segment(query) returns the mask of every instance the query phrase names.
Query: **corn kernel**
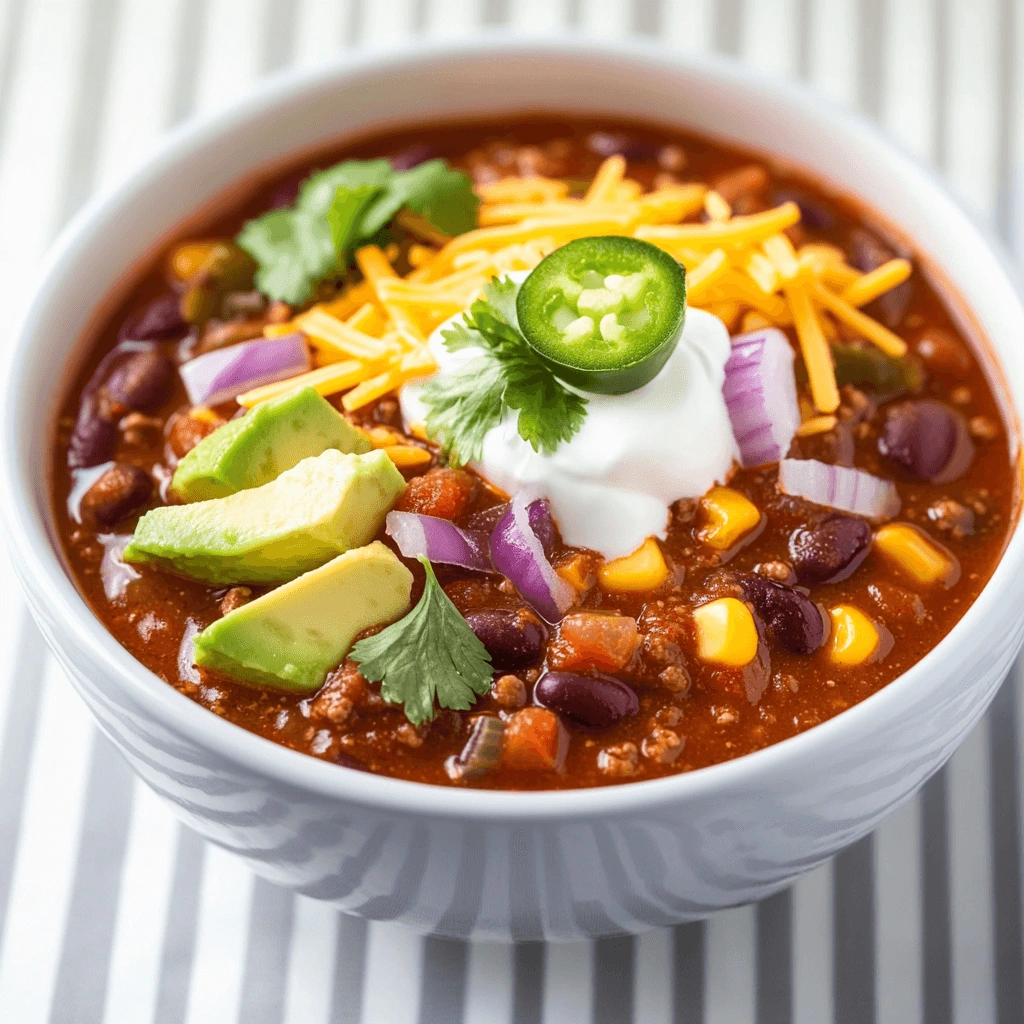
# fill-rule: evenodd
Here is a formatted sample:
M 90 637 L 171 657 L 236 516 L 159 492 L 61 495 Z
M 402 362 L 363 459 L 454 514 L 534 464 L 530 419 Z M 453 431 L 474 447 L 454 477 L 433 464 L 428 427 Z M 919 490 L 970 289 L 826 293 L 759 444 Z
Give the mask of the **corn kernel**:
M 832 629 L 829 645 L 829 655 L 834 664 L 846 666 L 854 666 L 859 665 L 870 659 L 878 648 L 880 639 L 878 629 L 870 619 L 855 607 L 848 605 L 841 605 L 830 609 Z
M 384 446 L 383 450 L 397 468 L 406 468 L 422 466 L 430 462 L 432 457 L 430 452 L 416 446 L 404 445 Z
M 759 640 L 757 629 L 752 614 L 745 604 L 736 598 L 727 597 L 714 600 L 695 609 L 693 614 L 697 629 L 698 656 L 705 662 L 734 667 L 742 667 L 753 661 L 757 653 Z
M 188 281 L 197 274 L 214 252 L 222 243 L 211 241 L 207 242 L 186 243 L 177 247 L 172 251 L 169 262 L 170 273 L 178 281 L 183 283 Z
M 631 554 L 605 563 L 598 570 L 598 578 L 601 588 L 608 591 L 625 592 L 639 592 L 657 589 L 668 577 L 669 571 L 656 540 L 652 537 Z
M 555 570 L 561 578 L 567 582 L 578 592 L 583 593 L 590 590 L 594 583 L 594 577 L 591 560 L 585 555 L 577 554 L 568 562 L 558 565 Z
M 894 563 L 907 575 L 920 584 L 933 584 L 939 582 L 952 583 L 957 570 L 957 564 L 951 556 L 914 526 L 904 523 L 891 523 L 879 529 L 875 534 L 874 545 L 881 554 Z
M 719 550 L 729 550 L 747 533 L 758 525 L 761 519 L 761 513 L 753 503 L 739 492 L 727 487 L 714 487 L 700 500 L 700 507 L 706 523 L 699 535 L 702 541 Z

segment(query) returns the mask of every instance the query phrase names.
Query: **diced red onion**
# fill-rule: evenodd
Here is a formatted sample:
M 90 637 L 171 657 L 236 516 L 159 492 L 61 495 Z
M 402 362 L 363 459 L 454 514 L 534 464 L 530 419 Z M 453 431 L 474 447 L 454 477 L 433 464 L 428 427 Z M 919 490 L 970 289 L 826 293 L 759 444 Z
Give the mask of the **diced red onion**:
M 801 420 L 793 368 L 794 358 L 793 350 L 783 332 L 774 328 L 766 328 L 732 338 L 732 351 L 726 363 L 723 392 L 735 438 L 739 447 L 741 465 L 752 467 L 784 459 Z
M 211 406 L 230 400 L 247 391 L 301 374 L 310 369 L 309 354 L 303 334 L 295 333 L 271 339 L 261 339 L 242 343 L 201 355 L 182 364 L 180 373 L 190 400 L 193 404 Z
M 779 485 L 785 493 L 803 498 L 814 503 L 838 509 L 873 519 L 891 519 L 899 513 L 901 500 L 894 484 L 860 470 L 827 464 L 816 460 L 783 459 L 779 464 Z
M 549 623 L 558 623 L 575 598 L 575 590 L 556 573 L 546 555 L 541 537 L 544 533 L 541 516 L 550 523 L 546 502 L 536 500 L 525 490 L 520 490 L 514 496 L 505 514 L 495 527 L 490 539 L 491 558 L 496 569 L 512 581 L 522 598 Z
M 460 754 L 449 757 L 445 763 L 446 773 L 454 780 L 470 779 L 487 773 L 497 766 L 501 758 L 503 735 L 505 724 L 501 719 L 490 715 L 482 715 L 474 720 L 469 738 Z
M 446 519 L 414 513 L 392 511 L 386 516 L 386 532 L 394 539 L 402 555 L 408 558 L 426 556 L 431 562 L 449 564 L 483 572 L 494 572 L 488 548 L 488 535 L 482 531 L 460 529 Z

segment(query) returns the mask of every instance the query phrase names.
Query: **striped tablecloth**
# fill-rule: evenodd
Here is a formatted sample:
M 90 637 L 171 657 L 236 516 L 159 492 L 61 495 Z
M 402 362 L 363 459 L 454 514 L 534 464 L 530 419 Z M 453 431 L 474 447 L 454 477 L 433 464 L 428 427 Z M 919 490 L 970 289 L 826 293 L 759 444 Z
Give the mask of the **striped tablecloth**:
M 0 561 L 0 1023 L 233 1024 L 532 1022 L 838 1024 L 1024 1021 L 1021 936 L 1020 671 L 1008 681 L 991 712 L 941 774 L 872 836 L 762 905 L 728 911 L 700 924 L 592 944 L 488 946 L 420 938 L 390 924 L 364 924 L 256 879 L 233 858 L 186 831 L 138 783 L 96 729 L 29 622 L 6 561 Z M 1014 247 L 1024 244 L 1020 173 L 1024 135 L 1024 5 L 1010 0 L 543 0 L 0 0 L 0 309 L 9 323 L 54 235 L 94 189 L 121 177 L 166 129 L 191 113 L 225 104 L 275 68 L 335 60 L 349 49 L 403 36 L 469 33 L 486 24 L 536 32 L 572 29 L 602 35 L 645 34 L 680 52 L 715 48 L 774 72 L 796 77 L 875 118 L 911 151 L 940 165 L 964 203 Z

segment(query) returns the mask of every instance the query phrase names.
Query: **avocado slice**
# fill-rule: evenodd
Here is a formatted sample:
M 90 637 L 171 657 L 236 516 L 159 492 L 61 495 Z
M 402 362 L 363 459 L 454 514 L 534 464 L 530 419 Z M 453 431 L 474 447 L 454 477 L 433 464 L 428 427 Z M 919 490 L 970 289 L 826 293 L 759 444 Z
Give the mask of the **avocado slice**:
M 147 513 L 139 520 L 133 537 L 121 557 L 127 562 L 153 562 L 210 583 L 275 583 L 290 580 L 348 550 L 368 543 L 375 536 L 398 495 L 405 489 L 405 480 L 383 450 L 356 455 L 329 449 L 318 456 L 305 459 L 269 483 L 225 497 L 183 505 L 162 506 Z
M 312 386 L 304 386 L 257 405 L 243 416 L 224 424 L 196 445 L 178 464 L 171 485 L 176 494 L 188 502 L 224 497 L 242 490 L 266 484 L 304 459 L 332 448 L 345 453 L 364 454 L 373 448 L 368 439 L 349 423 Z
M 408 609 L 413 576 L 393 552 L 378 541 L 343 554 L 222 617 L 197 635 L 195 642 L 195 664 L 244 682 L 310 693 L 321 686 L 327 673 L 342 661 L 360 630 L 395 620 Z

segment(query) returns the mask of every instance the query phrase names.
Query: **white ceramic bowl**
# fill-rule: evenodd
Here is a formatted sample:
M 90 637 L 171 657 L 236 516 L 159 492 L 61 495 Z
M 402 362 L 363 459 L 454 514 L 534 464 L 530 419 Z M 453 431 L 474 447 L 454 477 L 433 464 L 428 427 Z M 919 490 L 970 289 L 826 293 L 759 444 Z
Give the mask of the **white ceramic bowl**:
M 951 282 L 992 344 L 988 362 L 1014 434 L 1024 401 L 1024 311 L 1000 258 L 934 179 L 860 122 L 804 91 L 724 62 L 691 59 L 642 45 L 490 41 L 363 56 L 326 69 L 280 77 L 226 112 L 182 128 L 124 185 L 89 205 L 54 248 L 18 338 L 3 413 L 5 522 L 12 559 L 40 628 L 104 730 L 143 779 L 201 834 L 242 856 L 260 875 L 353 913 L 451 936 L 569 939 L 670 924 L 765 896 L 866 833 L 942 764 L 985 710 L 1024 639 L 1019 600 L 1024 590 L 1024 540 L 1019 525 L 989 585 L 949 636 L 909 672 L 859 705 L 804 734 L 738 760 L 672 778 L 576 792 L 498 793 L 432 787 L 344 770 L 259 739 L 189 701 L 140 665 L 108 635 L 74 588 L 55 545 L 46 474 L 58 399 L 83 353 L 76 343 L 105 298 L 165 235 L 241 177 L 325 140 L 386 125 L 474 114 L 501 116 L 515 110 L 606 112 L 674 123 L 744 143 L 792 160 L 865 200 L 915 240 L 934 273 Z

